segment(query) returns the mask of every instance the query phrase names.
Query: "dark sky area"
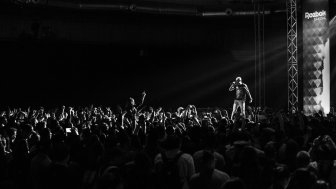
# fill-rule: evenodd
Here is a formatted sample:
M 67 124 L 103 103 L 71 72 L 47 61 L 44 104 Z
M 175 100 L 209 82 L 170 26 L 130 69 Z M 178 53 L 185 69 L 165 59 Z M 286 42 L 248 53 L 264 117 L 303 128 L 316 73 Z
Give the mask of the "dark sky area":
M 129 96 L 139 97 L 142 91 L 146 90 L 148 95 L 147 104 L 155 106 L 161 106 L 173 108 L 193 103 L 199 107 L 212 107 L 217 106 L 227 108 L 231 107 L 233 96 L 228 90 L 230 84 L 236 76 L 242 76 L 244 81 L 248 85 L 256 103 L 260 100 L 257 94 L 260 87 L 265 90 L 265 104 L 270 107 L 277 108 L 282 108 L 287 106 L 286 14 L 269 15 L 265 17 L 265 86 L 261 86 L 255 80 L 256 74 L 259 74 L 255 67 L 255 45 L 254 20 L 253 16 L 217 18 L 196 17 L 113 12 L 85 12 L 57 10 L 39 11 L 21 10 L 4 14 L 0 18 L 1 76 L 1 106 L 35 106 L 39 105 L 50 106 L 63 104 L 78 105 L 98 104 L 105 105 L 124 104 Z

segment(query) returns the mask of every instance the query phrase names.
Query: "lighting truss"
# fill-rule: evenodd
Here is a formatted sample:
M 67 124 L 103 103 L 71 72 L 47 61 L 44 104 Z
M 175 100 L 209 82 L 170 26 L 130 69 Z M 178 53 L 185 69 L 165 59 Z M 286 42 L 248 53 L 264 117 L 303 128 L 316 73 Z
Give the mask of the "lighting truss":
M 297 35 L 297 0 L 287 0 L 286 5 L 287 3 L 287 53 L 288 75 L 288 108 L 290 112 L 296 112 L 298 109 L 298 61 L 297 56 L 298 58 Z

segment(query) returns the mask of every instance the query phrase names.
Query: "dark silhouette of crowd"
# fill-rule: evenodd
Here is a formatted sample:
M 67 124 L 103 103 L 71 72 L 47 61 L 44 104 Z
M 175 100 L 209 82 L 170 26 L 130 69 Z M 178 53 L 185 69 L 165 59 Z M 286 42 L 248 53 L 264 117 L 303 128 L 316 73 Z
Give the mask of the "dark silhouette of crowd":
M 236 116 L 234 120 L 230 120 L 226 111 L 219 109 L 199 112 L 195 106 L 180 107 L 175 111 L 165 111 L 162 107 L 156 108 L 143 105 L 146 93 L 142 93 L 140 103 L 136 104 L 132 97 L 125 107 L 112 109 L 108 107 L 63 107 L 51 109 L 38 108 L 25 110 L 18 108 L 3 110 L 0 115 L 0 188 L 9 188 L 42 189 L 46 188 L 59 189 L 75 188 L 84 189 L 188 189 L 312 189 L 336 189 L 336 147 L 335 142 L 336 121 L 333 115 L 323 116 L 319 114 L 308 116 L 298 113 L 290 114 L 283 111 L 272 112 L 264 111 L 264 118 L 257 121 Z

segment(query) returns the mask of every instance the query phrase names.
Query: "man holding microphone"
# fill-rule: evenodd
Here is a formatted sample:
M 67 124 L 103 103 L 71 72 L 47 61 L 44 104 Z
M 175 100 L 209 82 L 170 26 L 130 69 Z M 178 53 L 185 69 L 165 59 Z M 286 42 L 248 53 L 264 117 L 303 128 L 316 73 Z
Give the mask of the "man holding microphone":
M 234 115 L 237 111 L 240 106 L 241 113 L 245 119 L 245 107 L 246 95 L 248 95 L 250 100 L 249 102 L 252 103 L 252 98 L 248 88 L 246 84 L 242 82 L 242 78 L 238 76 L 234 82 L 233 81 L 229 89 L 229 91 L 237 90 L 236 91 L 235 97 L 234 101 L 233 108 L 231 116 L 231 120 L 232 120 Z

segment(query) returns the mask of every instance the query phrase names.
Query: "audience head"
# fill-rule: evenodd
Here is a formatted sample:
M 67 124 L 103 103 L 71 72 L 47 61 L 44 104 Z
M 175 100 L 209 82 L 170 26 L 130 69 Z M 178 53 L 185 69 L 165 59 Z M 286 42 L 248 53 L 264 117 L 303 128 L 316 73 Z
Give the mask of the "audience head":
M 326 181 L 322 180 L 317 180 L 315 184 L 314 184 L 312 189 L 329 189 L 330 188 L 328 183 Z
M 279 165 L 272 171 L 274 172 L 274 176 L 273 187 L 278 188 L 275 186 L 280 186 L 280 188 L 287 188 L 289 182 L 290 176 L 290 172 L 287 166 L 285 165 Z
M 308 152 L 304 151 L 299 151 L 296 156 L 297 168 L 304 168 L 308 166 L 310 162 L 310 156 Z
M 215 158 L 213 152 L 207 151 L 208 150 L 203 150 L 203 154 L 201 162 L 200 170 L 201 174 L 203 172 L 209 172 L 214 170 L 215 168 Z
M 69 159 L 69 152 L 68 148 L 64 142 L 58 142 L 53 145 L 53 151 L 52 156 L 54 161 L 56 162 L 60 162 L 67 163 Z
M 306 169 L 301 168 L 296 170 L 295 170 L 291 177 L 287 188 L 290 189 L 299 189 L 303 188 L 308 189 L 312 189 L 316 181 L 316 175 Z
M 222 189 L 246 189 L 246 187 L 243 180 L 239 178 L 236 177 L 234 178 L 229 179 L 226 183 L 225 182 L 221 188 Z
M 181 148 L 181 139 L 176 135 L 168 135 L 166 139 L 164 140 L 162 145 L 165 150 L 169 151 L 173 150 L 177 150 Z

